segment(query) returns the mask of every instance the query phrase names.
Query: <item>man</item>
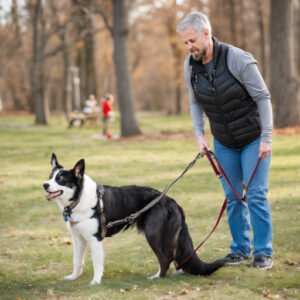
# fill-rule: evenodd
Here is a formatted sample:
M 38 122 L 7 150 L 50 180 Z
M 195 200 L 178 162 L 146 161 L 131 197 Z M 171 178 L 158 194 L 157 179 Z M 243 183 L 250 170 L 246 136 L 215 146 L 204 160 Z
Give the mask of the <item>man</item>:
M 232 238 L 231 247 L 231 253 L 226 256 L 227 264 L 231 265 L 246 262 L 251 256 L 250 221 L 253 229 L 253 258 L 252 266 L 264 269 L 270 269 L 273 263 L 272 236 L 272 224 L 269 204 L 266 196 L 268 188 L 268 182 L 272 144 L 271 138 L 272 132 L 272 111 L 269 93 L 257 67 L 257 63 L 251 54 L 240 49 L 220 42 L 212 36 L 210 23 L 206 15 L 199 12 L 192 12 L 185 17 L 177 27 L 177 31 L 190 52 L 185 61 L 184 66 L 186 80 L 189 90 L 191 115 L 198 148 L 200 152 L 211 149 L 209 144 L 205 137 L 204 130 L 205 113 L 209 120 L 211 129 L 214 139 L 214 150 L 216 156 L 236 191 L 242 196 L 243 183 L 247 186 L 259 157 L 261 161 L 247 192 L 247 203 L 238 199 L 224 179 L 222 179 L 223 188 L 228 202 L 227 207 L 228 222 Z

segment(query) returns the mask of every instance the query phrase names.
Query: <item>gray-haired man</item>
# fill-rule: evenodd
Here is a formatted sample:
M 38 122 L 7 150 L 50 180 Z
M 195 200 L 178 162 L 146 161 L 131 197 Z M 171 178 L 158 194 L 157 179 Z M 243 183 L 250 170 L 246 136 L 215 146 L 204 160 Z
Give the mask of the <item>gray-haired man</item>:
M 189 90 L 191 114 L 194 130 L 199 151 L 202 152 L 205 148 L 210 150 L 210 146 L 204 135 L 204 129 L 205 113 L 209 120 L 211 131 L 214 137 L 214 151 L 224 170 L 236 191 L 241 195 L 243 188 L 243 182 L 247 186 L 258 159 L 262 159 L 247 192 L 247 203 L 239 200 L 226 182 L 222 180 L 223 188 L 228 202 L 227 207 L 228 221 L 232 237 L 231 253 L 226 256 L 227 264 L 237 264 L 247 261 L 251 256 L 250 222 L 253 230 L 253 252 L 254 258 L 252 266 L 267 269 L 272 268 L 272 224 L 269 204 L 266 195 L 267 194 L 272 144 L 272 111 L 269 93 L 257 67 L 257 63 L 250 54 L 238 48 L 220 42 L 211 36 L 211 25 L 206 15 L 198 12 L 192 12 L 183 19 L 176 29 L 190 52 L 185 61 L 184 66 L 186 80 Z

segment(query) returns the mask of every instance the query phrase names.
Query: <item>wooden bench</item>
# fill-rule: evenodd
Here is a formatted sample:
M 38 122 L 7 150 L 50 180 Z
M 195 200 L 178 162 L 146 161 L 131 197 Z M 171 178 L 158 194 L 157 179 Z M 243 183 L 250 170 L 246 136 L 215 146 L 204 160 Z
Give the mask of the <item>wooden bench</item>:
M 84 114 L 80 112 L 71 112 L 69 116 L 69 128 L 70 128 L 77 125 L 78 122 L 79 127 L 86 127 L 95 126 L 99 126 L 100 122 L 100 113 L 98 113 Z

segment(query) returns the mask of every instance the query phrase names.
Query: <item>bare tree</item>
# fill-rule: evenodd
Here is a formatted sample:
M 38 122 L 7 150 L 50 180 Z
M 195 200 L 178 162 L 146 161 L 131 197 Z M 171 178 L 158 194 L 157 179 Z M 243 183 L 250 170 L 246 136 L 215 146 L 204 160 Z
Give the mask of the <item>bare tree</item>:
M 44 94 L 44 75 L 43 52 L 45 49 L 45 23 L 43 19 L 43 5 L 41 0 L 38 0 L 30 3 L 32 13 L 31 17 L 33 32 L 32 55 L 31 83 L 32 91 L 32 98 L 34 103 L 35 113 L 36 118 L 35 119 L 35 124 L 48 124 L 48 106 L 45 99 Z
M 183 51 L 182 46 L 182 42 L 179 37 L 176 31 L 177 23 L 178 21 L 176 15 L 177 9 L 177 5 L 176 0 L 174 0 L 166 7 L 167 9 L 165 23 L 168 35 L 171 50 L 173 57 L 173 64 L 174 74 L 173 78 L 175 93 L 175 114 L 179 115 L 182 111 L 181 98 L 182 98 L 181 87 L 183 81 L 182 62 Z
M 97 83 L 95 66 L 94 45 L 94 27 L 93 16 L 91 12 L 93 0 L 73 0 L 73 3 L 76 8 L 75 14 L 77 18 L 73 20 L 77 30 L 78 37 L 76 38 L 82 40 L 78 42 L 76 46 L 77 58 L 77 65 L 80 70 L 80 79 L 81 93 L 83 96 L 82 100 L 87 99 L 88 95 L 92 93 L 97 95 Z
M 137 119 L 136 119 L 134 107 L 132 99 L 132 93 L 131 80 L 129 68 L 128 41 L 129 28 L 128 21 L 128 8 L 125 0 L 112 0 L 113 18 L 113 25 L 110 25 L 108 18 L 104 10 L 99 7 L 94 10 L 102 16 L 105 23 L 113 38 L 114 48 L 114 53 L 113 55 L 114 59 L 115 71 L 117 82 L 117 91 L 120 110 L 121 118 L 121 134 L 123 137 L 137 135 L 141 134 L 141 132 Z
M 271 0 L 270 30 L 271 52 L 271 91 L 274 107 L 275 105 L 275 126 L 279 128 L 287 126 L 296 125 L 300 125 L 300 107 L 298 90 L 299 92 L 299 82 L 296 78 L 296 71 L 293 53 L 293 32 L 292 28 L 293 16 L 293 0 Z
M 230 22 L 231 38 L 233 44 L 236 45 L 237 45 L 237 20 L 236 16 L 235 7 L 236 5 L 235 0 L 230 0 L 229 3 L 229 18 Z
M 264 16 L 263 5 L 262 0 L 256 0 L 257 13 L 258 23 L 260 38 L 260 53 L 262 68 L 262 73 L 264 78 L 266 78 L 266 52 L 265 47 L 266 43 L 265 30 L 265 23 Z

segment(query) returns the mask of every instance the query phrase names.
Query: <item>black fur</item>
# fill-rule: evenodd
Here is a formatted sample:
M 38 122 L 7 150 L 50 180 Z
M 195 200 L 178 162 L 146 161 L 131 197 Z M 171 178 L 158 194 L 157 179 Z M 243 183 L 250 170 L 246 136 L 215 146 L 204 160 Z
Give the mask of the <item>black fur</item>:
M 140 232 L 144 232 L 147 241 L 159 260 L 161 271 L 160 276 L 164 277 L 172 261 L 176 261 L 178 265 L 193 251 L 194 247 L 185 220 L 185 216 L 183 210 L 172 198 L 165 196 L 161 201 L 148 211 L 143 214 L 131 225 L 120 225 L 107 229 L 106 237 L 110 237 L 122 230 L 130 227 L 135 224 Z M 160 195 L 160 191 L 147 187 L 131 185 L 119 187 L 104 186 L 103 200 L 107 223 L 124 218 L 141 209 L 155 198 Z M 194 253 L 191 259 L 181 267 L 186 272 L 195 275 L 209 275 L 224 265 L 225 261 L 221 259 L 209 264 L 205 263 Z

